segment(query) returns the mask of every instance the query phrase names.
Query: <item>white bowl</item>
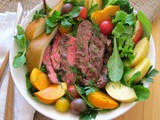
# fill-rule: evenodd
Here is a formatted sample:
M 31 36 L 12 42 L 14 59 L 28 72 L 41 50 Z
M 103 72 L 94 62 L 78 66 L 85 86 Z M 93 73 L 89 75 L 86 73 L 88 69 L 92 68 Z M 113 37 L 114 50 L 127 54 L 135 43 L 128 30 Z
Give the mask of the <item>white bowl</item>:
M 27 72 L 26 66 L 22 66 L 21 68 L 15 69 L 12 65 L 14 56 L 16 55 L 19 48 L 16 42 L 14 41 L 11 48 L 10 55 L 10 67 L 13 80 L 16 86 L 22 95 L 28 103 L 34 107 L 37 111 L 46 116 L 52 119 L 60 120 L 64 118 L 66 119 L 64 120 L 78 120 L 79 118 L 79 117 L 72 114 L 71 113 L 70 111 L 66 113 L 61 113 L 57 111 L 54 107 L 54 106 L 45 105 L 37 102 L 32 99 L 29 95 L 27 91 L 26 85 L 26 81 L 25 76 Z M 133 103 L 121 104 L 119 108 L 105 113 L 99 113 L 97 117 L 96 116 L 96 120 L 108 120 L 113 119 L 125 113 L 126 112 L 136 104 L 136 102 L 131 102 Z M 152 37 L 151 36 L 150 43 L 150 49 L 148 54 L 148 58 L 149 58 L 153 66 L 154 68 L 155 66 L 156 59 L 155 52 L 155 47 L 154 42 Z M 35 12 L 36 10 L 40 10 L 43 6 L 43 4 L 41 3 L 32 10 L 31 11 L 27 17 L 23 20 L 21 25 L 25 30 L 32 18 L 32 16 Z M 52 9 L 59 1 L 60 0 L 48 0 L 47 3 Z M 146 83 L 147 88 L 148 87 L 148 83 Z

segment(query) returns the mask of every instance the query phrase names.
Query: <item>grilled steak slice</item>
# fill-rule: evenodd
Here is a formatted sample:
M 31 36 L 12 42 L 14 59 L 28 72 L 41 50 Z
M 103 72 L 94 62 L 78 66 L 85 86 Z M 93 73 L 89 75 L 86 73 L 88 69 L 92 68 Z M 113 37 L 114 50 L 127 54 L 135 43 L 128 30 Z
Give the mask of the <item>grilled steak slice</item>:
M 61 61 L 61 65 L 60 69 L 59 74 L 62 74 L 63 75 L 62 80 L 63 81 L 67 83 L 68 84 L 74 84 L 76 79 L 76 78 L 75 74 L 71 71 L 70 72 L 70 67 L 75 65 L 75 57 L 77 49 L 76 44 L 76 38 L 73 37 L 69 35 L 64 35 L 66 34 L 62 35 L 62 39 L 59 45 L 58 49 L 60 56 Z
M 51 59 L 53 66 L 54 69 L 57 70 L 60 68 L 60 56 L 58 48 L 60 43 L 62 39 L 62 34 L 58 33 L 57 33 L 54 39 L 54 44 L 53 42 L 52 48 Z
M 101 34 L 98 36 L 95 35 L 94 29 L 91 22 L 85 20 L 79 25 L 77 35 L 77 43 L 78 49 L 76 55 L 76 66 L 82 73 L 86 74 L 86 77 L 87 78 L 79 80 L 85 85 L 89 85 L 88 81 L 90 80 L 94 81 L 99 88 L 103 88 L 106 83 L 106 78 L 107 72 L 105 73 L 101 73 L 103 69 L 107 68 L 102 66 L 104 65 L 104 55 L 107 50 L 109 50 L 111 51 L 108 46 L 110 43 L 110 42 L 107 37 L 102 34 Z
M 48 73 L 47 73 L 49 78 L 52 83 L 58 83 L 58 81 L 57 76 L 53 68 L 51 60 L 51 46 L 49 45 L 45 51 L 43 58 L 43 63 L 46 67 Z

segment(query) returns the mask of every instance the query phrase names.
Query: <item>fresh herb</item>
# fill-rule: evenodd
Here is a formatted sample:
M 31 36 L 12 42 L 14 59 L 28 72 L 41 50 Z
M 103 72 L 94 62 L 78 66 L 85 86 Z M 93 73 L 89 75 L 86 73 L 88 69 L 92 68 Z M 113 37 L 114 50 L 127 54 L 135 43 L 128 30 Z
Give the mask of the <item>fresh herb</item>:
M 73 8 L 71 12 L 67 13 L 68 14 L 61 15 L 61 13 L 55 10 L 52 14 L 52 16 L 47 18 L 46 23 L 47 27 L 46 28 L 46 34 L 50 34 L 59 23 L 61 23 L 61 25 L 65 28 L 71 27 L 71 26 L 76 24 L 73 19 L 73 18 L 77 17 L 80 13 L 81 10 L 80 7 L 77 6 Z
M 98 116 L 98 111 L 96 110 L 89 110 L 91 109 L 88 110 L 81 114 L 79 120 L 91 120 L 96 119 L 97 114 Z
M 86 77 L 86 75 L 80 71 L 75 67 L 74 66 L 70 66 L 70 71 L 79 76 Z
M 123 10 L 128 13 L 132 13 L 133 11 L 133 9 L 130 5 L 129 1 L 127 0 L 108 0 L 108 2 L 103 2 L 103 4 L 107 4 L 102 6 L 107 7 L 109 5 L 116 5 L 120 6 L 120 9 Z
M 80 86 L 75 85 L 78 92 L 82 98 L 86 103 L 89 107 L 94 108 L 94 107 L 87 99 L 86 93 L 83 87 L 78 87 Z
M 98 91 L 100 89 L 93 87 L 86 87 L 84 88 L 85 92 L 86 96 L 87 96 L 92 93 Z
M 153 78 L 159 73 L 156 69 L 152 69 L 152 65 L 146 75 L 144 76 L 144 79 L 146 79 L 148 82 L 153 82 Z M 152 69 L 152 70 L 151 69 Z
M 114 47 L 113 52 L 109 59 L 107 66 L 108 66 L 108 74 L 111 81 L 116 82 L 120 81 L 122 77 L 124 71 L 124 67 L 123 63 L 121 59 L 118 51 L 116 38 L 114 38 Z
M 42 65 L 40 69 L 42 72 L 47 73 L 47 70 L 45 65 Z
M 137 96 L 137 100 L 135 101 L 141 101 L 145 100 L 149 98 L 150 93 L 149 89 L 139 85 L 135 85 L 131 87 L 135 90 Z
M 100 34 L 100 30 L 98 26 L 99 25 L 93 24 L 94 32 L 94 34 L 98 37 L 100 37 L 101 33 Z
M 152 32 L 152 26 L 150 22 L 143 12 L 141 11 L 140 10 L 137 14 L 138 20 L 142 23 L 143 29 L 143 37 L 146 37 L 150 39 L 150 36 Z
M 25 77 L 26 77 L 26 86 L 29 94 L 35 101 L 40 102 L 36 97 L 36 96 L 33 94 L 39 90 L 37 90 L 32 86 L 32 85 L 30 81 L 30 76 L 28 72 Z
M 32 21 L 34 21 L 40 18 L 45 18 L 46 16 L 44 8 L 38 11 L 36 10 L 35 14 L 33 16 Z
M 17 54 L 14 58 L 13 65 L 14 68 L 18 68 L 25 64 L 26 62 L 26 55 L 25 57 L 26 53 L 27 47 L 29 43 L 29 42 L 26 38 L 25 33 L 22 27 L 18 26 L 17 27 L 17 32 L 18 32 L 17 36 L 14 36 L 15 41 L 16 41 L 20 48 L 20 49 Z

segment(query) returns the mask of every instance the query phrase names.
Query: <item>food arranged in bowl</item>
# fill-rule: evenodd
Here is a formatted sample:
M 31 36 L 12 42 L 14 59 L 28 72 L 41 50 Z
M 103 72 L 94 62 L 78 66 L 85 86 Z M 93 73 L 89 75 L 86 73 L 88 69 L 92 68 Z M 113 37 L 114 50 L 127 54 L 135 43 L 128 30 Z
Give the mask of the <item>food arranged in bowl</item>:
M 49 105 L 55 104 L 55 109 L 60 112 L 66 112 L 70 110 L 74 115 L 80 116 L 80 119 L 96 119 L 96 116 L 99 112 L 117 109 L 121 103 L 130 103 L 130 102 L 146 100 L 149 96 L 150 92 L 144 85 L 145 82 L 152 82 L 153 77 L 159 72 L 155 69 L 153 69 L 150 61 L 147 57 L 150 46 L 149 42 L 152 30 L 151 24 L 143 12 L 134 13 L 132 8 L 127 0 L 122 1 L 118 0 L 110 0 L 107 2 L 103 0 L 59 0 L 58 4 L 52 9 L 48 7 L 44 0 L 44 7 L 40 10 L 35 12 L 32 20 L 25 30 L 19 26 L 17 28 L 18 33 L 15 37 L 16 42 L 20 47 L 17 56 L 15 56 L 13 63 L 13 67 L 18 68 L 25 64 L 27 68 L 26 79 L 26 84 L 28 92 L 32 98 L 38 102 Z

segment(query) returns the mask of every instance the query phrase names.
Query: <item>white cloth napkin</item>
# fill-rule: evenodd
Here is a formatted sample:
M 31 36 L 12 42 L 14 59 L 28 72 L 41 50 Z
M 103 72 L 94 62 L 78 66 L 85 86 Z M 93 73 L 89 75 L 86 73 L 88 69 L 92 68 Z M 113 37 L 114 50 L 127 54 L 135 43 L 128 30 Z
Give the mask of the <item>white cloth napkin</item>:
M 1 66 L 7 53 L 10 48 L 10 46 L 13 40 L 15 26 L 16 17 L 16 13 L 11 12 L 8 12 L 4 13 L 0 13 L 0 66 Z M 14 108 L 14 120 L 33 120 L 34 112 L 35 114 L 35 109 L 30 106 L 21 95 L 15 86 Z M 9 78 L 9 66 L 8 66 L 4 74 L 2 79 L 2 83 L 0 87 L 0 120 L 2 120 L 4 119 L 5 107 L 7 91 L 8 84 Z

